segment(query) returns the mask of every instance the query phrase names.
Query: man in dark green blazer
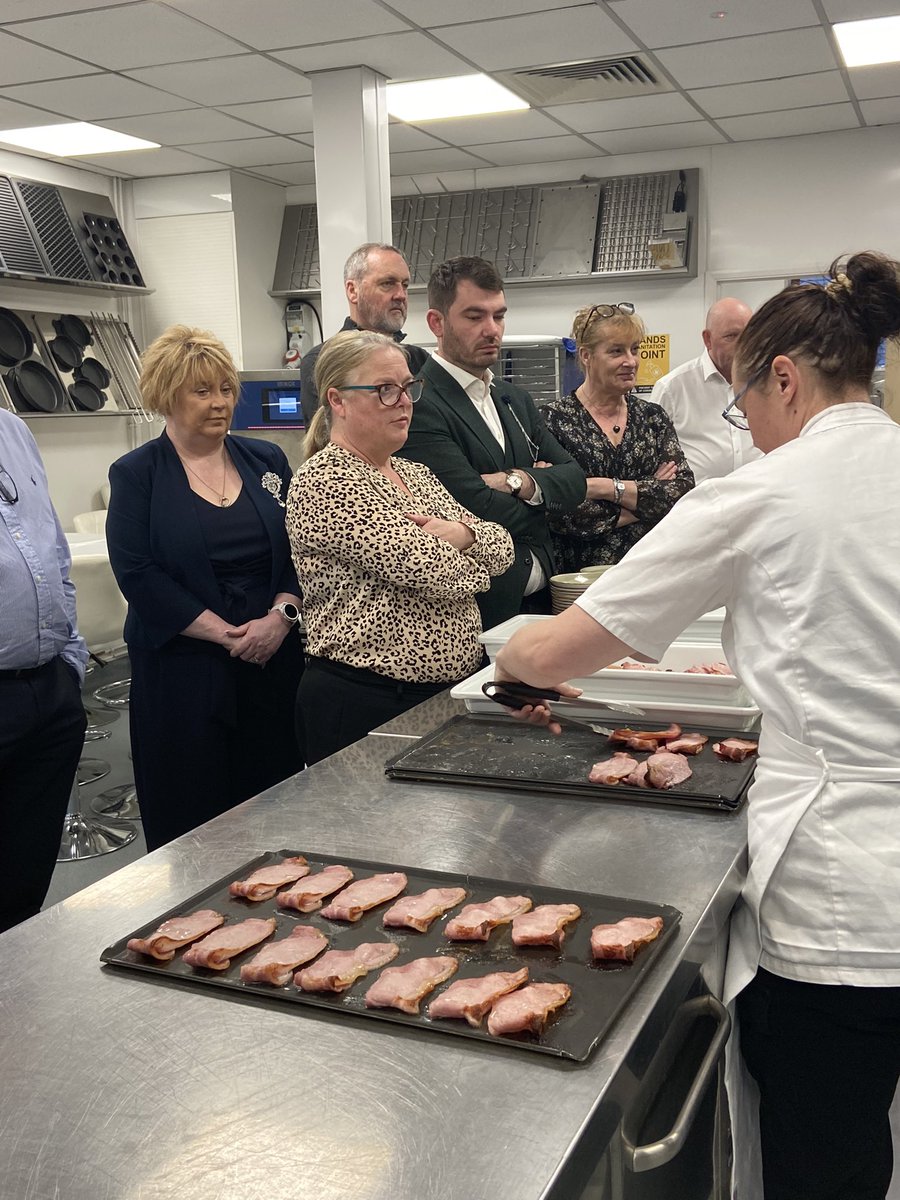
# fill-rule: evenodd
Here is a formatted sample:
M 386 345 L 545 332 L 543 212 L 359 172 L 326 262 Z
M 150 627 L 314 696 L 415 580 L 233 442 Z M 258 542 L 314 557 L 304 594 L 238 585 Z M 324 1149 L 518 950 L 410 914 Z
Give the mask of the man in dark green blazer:
M 478 600 L 485 630 L 523 611 L 550 612 L 548 581 L 554 568 L 547 513 L 572 511 L 585 499 L 586 481 L 581 469 L 548 432 L 528 392 L 493 376 L 491 368 L 499 356 L 506 312 L 503 282 L 493 265 L 482 258 L 460 256 L 438 266 L 429 281 L 427 322 L 439 346 L 418 374 L 425 382 L 424 393 L 414 409 L 408 440 L 399 454 L 428 465 L 454 497 L 477 516 L 503 525 L 514 538 L 515 562 Z

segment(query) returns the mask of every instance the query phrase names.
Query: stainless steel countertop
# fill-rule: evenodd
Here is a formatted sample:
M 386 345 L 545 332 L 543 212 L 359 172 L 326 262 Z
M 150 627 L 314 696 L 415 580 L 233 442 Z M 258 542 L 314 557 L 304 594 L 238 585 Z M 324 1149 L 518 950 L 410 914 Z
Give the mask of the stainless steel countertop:
M 559 1173 L 577 1145 L 589 1142 L 601 1100 L 622 1060 L 685 956 L 699 961 L 720 932 L 742 879 L 746 831 L 743 817 L 388 781 L 381 769 L 403 738 L 372 736 L 0 936 L 0 997 L 3 1086 L 0 1098 L 0 1191 L 11 1200 L 479 1200 L 530 1200 L 560 1196 Z M 101 949 L 262 851 L 281 846 L 621 895 L 672 904 L 685 914 L 680 929 L 630 1006 L 587 1064 L 574 1064 L 460 1039 L 323 1014 L 231 1001 L 100 967 Z M 405 728 L 426 731 L 450 716 L 453 702 L 439 696 L 407 719 Z

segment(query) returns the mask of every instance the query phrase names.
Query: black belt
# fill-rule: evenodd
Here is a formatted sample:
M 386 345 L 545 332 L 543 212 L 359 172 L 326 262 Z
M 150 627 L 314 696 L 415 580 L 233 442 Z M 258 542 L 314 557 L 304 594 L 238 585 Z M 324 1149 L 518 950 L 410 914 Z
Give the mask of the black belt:
M 19 680 L 31 678 L 53 666 L 57 662 L 57 657 L 39 666 L 14 669 L 0 669 L 0 681 L 5 680 Z

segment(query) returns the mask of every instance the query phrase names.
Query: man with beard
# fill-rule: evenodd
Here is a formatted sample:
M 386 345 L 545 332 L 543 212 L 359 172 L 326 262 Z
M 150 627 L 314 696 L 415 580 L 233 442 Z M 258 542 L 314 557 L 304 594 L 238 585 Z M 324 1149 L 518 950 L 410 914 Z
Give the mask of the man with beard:
M 485 629 L 521 612 L 550 612 L 549 578 L 555 570 L 547 514 L 571 511 L 583 501 L 587 490 L 584 473 L 547 430 L 528 392 L 493 376 L 491 368 L 499 358 L 507 308 L 501 279 L 494 266 L 482 258 L 459 256 L 437 266 L 429 281 L 427 322 L 439 346 L 418 373 L 425 383 L 422 397 L 415 406 L 408 439 L 400 454 L 428 465 L 459 503 L 480 517 L 504 525 L 514 540 L 515 562 L 504 574 L 494 578 L 490 590 L 477 597 Z
M 369 330 L 381 333 L 400 343 L 406 338 L 401 329 L 407 318 L 410 271 L 401 252 L 387 243 L 365 243 L 352 252 L 344 265 L 344 282 L 350 313 L 342 326 L 342 330 Z M 300 363 L 301 405 L 307 427 L 320 403 L 315 382 L 315 364 L 324 343 L 320 343 L 303 356 Z M 412 345 L 404 348 L 408 358 L 411 374 L 417 375 L 427 359 L 427 351 Z

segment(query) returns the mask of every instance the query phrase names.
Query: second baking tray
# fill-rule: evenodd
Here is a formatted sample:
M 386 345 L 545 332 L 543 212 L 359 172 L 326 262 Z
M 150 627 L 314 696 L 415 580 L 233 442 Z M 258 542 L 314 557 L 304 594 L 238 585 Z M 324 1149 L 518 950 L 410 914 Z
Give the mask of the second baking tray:
M 652 967 L 676 929 L 682 913 L 668 905 L 541 886 L 326 855 L 304 850 L 283 850 L 261 854 L 108 947 L 100 957 L 105 964 L 176 985 L 199 988 L 212 994 L 279 1003 L 300 1014 L 308 1007 L 332 1011 L 336 1016 L 362 1017 L 579 1061 L 590 1055 Z M 298 922 L 315 926 L 330 938 L 329 949 L 350 949 L 363 942 L 388 941 L 398 944 L 401 952 L 388 966 L 401 966 L 415 958 L 449 954 L 459 959 L 459 971 L 422 1001 L 420 1015 L 408 1015 L 398 1010 L 365 1008 L 364 994 L 381 972 L 377 968 L 339 995 L 303 992 L 291 982 L 282 988 L 242 982 L 239 967 L 257 953 L 259 946 L 235 956 L 226 972 L 192 968 L 182 962 L 183 949 L 169 962 L 161 962 L 127 949 L 129 938 L 149 936 L 167 918 L 213 908 L 233 924 L 250 916 L 276 917 L 275 939 L 286 937 Z M 349 866 L 357 879 L 374 873 L 402 871 L 409 877 L 404 894 L 416 894 L 430 887 L 465 887 L 467 898 L 423 933 L 383 927 L 381 918 L 393 900 L 378 906 L 355 923 L 331 921 L 316 912 L 304 914 L 279 909 L 274 900 L 254 903 L 230 896 L 228 885 L 261 867 L 301 853 L 308 859 L 311 874 L 333 862 Z M 566 982 L 573 990 L 568 1003 L 554 1014 L 540 1036 L 526 1034 L 496 1037 L 459 1019 L 428 1019 L 427 1005 L 453 981 L 497 971 L 512 971 L 527 965 L 530 982 Z M 487 942 L 450 942 L 444 935 L 445 924 L 466 904 L 486 900 L 501 894 L 530 896 L 535 907 L 547 903 L 576 903 L 583 915 L 569 927 L 562 949 L 512 946 L 510 924 L 495 930 Z M 639 951 L 632 963 L 593 964 L 590 949 L 590 931 L 598 923 L 613 923 L 626 916 L 662 916 L 665 926 L 657 939 Z
M 734 731 L 695 725 L 685 726 L 685 731 L 706 734 L 709 739 L 700 754 L 689 757 L 693 775 L 675 789 L 661 790 L 624 785 L 605 785 L 588 782 L 591 765 L 623 749 L 641 763 L 649 754 L 611 743 L 607 737 L 562 719 L 562 733 L 556 736 L 544 728 L 501 715 L 494 717 L 469 714 L 454 717 L 385 763 L 385 772 L 393 778 L 444 783 L 468 783 L 482 786 L 637 804 L 657 804 L 733 812 L 741 806 L 755 768 L 755 755 L 741 762 L 721 761 L 712 751 L 713 742 L 736 736 Z M 629 720 L 628 725 L 636 730 L 660 728 L 658 724 Z

